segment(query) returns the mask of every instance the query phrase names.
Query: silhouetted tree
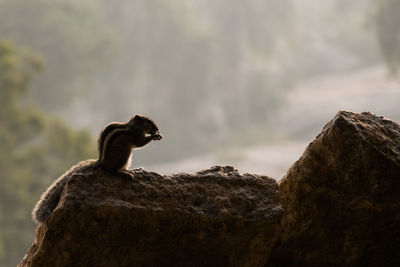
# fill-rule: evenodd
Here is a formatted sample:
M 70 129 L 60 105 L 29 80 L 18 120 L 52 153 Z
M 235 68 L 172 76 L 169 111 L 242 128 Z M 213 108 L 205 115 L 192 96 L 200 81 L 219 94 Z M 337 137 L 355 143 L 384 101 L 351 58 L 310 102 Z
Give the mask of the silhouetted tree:
M 41 69 L 43 64 L 40 59 L 29 51 L 18 49 L 12 44 L 4 41 L 0 41 L 0 266 L 15 266 L 23 256 L 33 239 L 34 228 L 30 214 L 34 204 L 38 200 L 40 195 L 55 178 L 76 162 L 95 155 L 95 145 L 90 136 L 87 132 L 74 130 L 60 120 L 45 115 L 33 106 L 27 106 L 26 97 L 32 76 Z
M 390 72 L 394 74 L 398 73 L 400 65 L 400 27 L 399 29 L 400 21 L 400 1 L 396 0 L 380 0 L 376 2 L 377 6 L 376 25 L 377 34 L 382 53 L 386 62 Z

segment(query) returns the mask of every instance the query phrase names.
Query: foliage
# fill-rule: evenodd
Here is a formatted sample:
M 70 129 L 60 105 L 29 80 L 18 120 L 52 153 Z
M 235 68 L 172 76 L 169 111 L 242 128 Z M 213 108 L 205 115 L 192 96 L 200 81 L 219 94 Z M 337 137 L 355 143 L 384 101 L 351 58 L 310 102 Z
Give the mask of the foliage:
M 46 70 L 35 82 L 31 94 L 33 98 L 40 106 L 49 110 L 55 110 L 66 107 L 75 97 L 83 92 L 88 92 L 91 87 L 95 76 L 100 75 L 105 68 L 104 66 L 113 51 L 110 33 L 102 21 L 101 10 L 95 1 L 88 0 L 84 1 L 74 0 L 69 1 L 59 0 L 37 0 L 33 1 L 17 0 L 0 0 L 0 35 L 4 39 L 10 40 L 19 45 L 27 47 L 38 52 L 43 56 L 46 63 Z
M 208 152 L 218 146 L 227 146 L 238 136 L 244 136 L 240 144 L 254 140 L 254 128 L 260 134 L 274 131 L 273 121 L 279 111 L 284 109 L 284 93 L 294 82 L 314 76 L 375 64 L 379 59 L 373 36 L 365 27 L 366 0 L 328 0 L 324 1 L 306 0 L 300 2 L 291 0 L 207 0 L 197 1 L 175 0 L 98 0 L 37 0 L 33 1 L 15 0 L 0 0 L 0 34 L 20 44 L 40 52 L 46 60 L 46 69 L 43 75 L 34 82 L 33 98 L 43 109 L 55 111 L 62 114 L 78 125 L 84 125 L 98 132 L 105 123 L 115 120 L 126 120 L 133 113 L 143 113 L 155 119 L 168 139 L 157 144 L 157 155 L 148 149 L 139 152 L 139 159 L 151 161 L 179 158 L 188 154 Z
M 0 0 L 0 35 L 41 53 L 46 60 L 46 69 L 43 75 L 35 81 L 33 95 L 34 101 L 47 110 L 64 111 L 75 95 L 91 87 L 96 88 L 91 92 L 87 90 L 80 96 L 85 106 L 98 118 L 89 118 L 90 122 L 102 119 L 102 126 L 106 121 L 127 119 L 131 113 L 145 113 L 162 122 L 169 122 L 174 118 L 179 118 L 179 123 L 164 123 L 163 131 L 169 138 L 167 144 L 162 144 L 160 158 L 181 156 L 195 150 L 199 153 L 208 150 L 217 143 L 223 142 L 235 131 L 243 131 L 255 124 L 263 124 L 280 105 L 281 95 L 277 92 L 289 84 L 281 80 L 288 69 L 288 60 L 278 56 L 291 48 L 281 44 L 287 44 L 290 33 L 290 0 L 250 0 L 245 6 L 239 1 L 221 1 L 216 4 L 208 0 L 198 6 L 192 0 L 100 1 L 83 0 L 79 1 L 45 0 L 30 1 L 18 0 Z M 211 131 L 216 134 L 204 141 L 204 135 Z M 169 153 L 178 149 L 179 153 Z
M 369 9 L 369 4 L 368 0 L 354 0 L 350 1 L 342 0 L 327 0 L 323 1 L 307 0 L 295 1 L 295 14 L 296 28 L 294 37 L 295 59 L 299 66 L 295 73 L 298 79 L 307 79 L 315 76 L 347 71 L 361 67 L 376 64 L 380 61 L 374 34 L 368 28 L 368 21 L 367 16 Z
M 380 0 L 375 2 L 377 11 L 375 18 L 376 28 L 378 39 L 381 49 L 383 55 L 390 72 L 394 74 L 398 73 L 400 66 L 400 30 L 398 26 L 400 23 L 400 1 L 396 0 Z
M 31 78 L 43 65 L 39 58 L 30 52 L 19 49 L 9 42 L 0 41 L 0 157 L 0 265 L 15 266 L 23 256 L 33 239 L 34 226 L 30 218 L 30 213 L 39 196 L 54 178 L 78 161 L 94 155 L 95 146 L 87 132 L 74 130 L 61 121 L 47 116 L 34 107 L 26 105 L 25 97 L 28 92 Z
M 104 0 L 102 4 L 107 11 L 106 16 L 109 26 L 121 35 L 116 35 L 119 53 L 110 61 L 112 68 L 105 80 L 101 82 L 93 99 L 93 107 L 100 116 L 109 120 L 119 120 L 128 116 L 127 112 L 137 112 L 146 114 L 161 122 L 160 126 L 169 141 L 157 144 L 159 153 L 145 156 L 148 150 L 139 153 L 147 160 L 178 158 L 193 152 L 198 153 L 208 151 L 218 144 L 229 143 L 233 133 L 244 132 L 256 124 L 265 126 L 271 116 L 281 105 L 282 94 L 278 92 L 290 86 L 290 75 L 283 76 L 292 69 L 288 59 L 281 56 L 289 51 L 291 16 L 291 1 L 263 0 L 240 1 L 205 1 L 163 0 L 129 1 L 117 0 L 112 2 Z

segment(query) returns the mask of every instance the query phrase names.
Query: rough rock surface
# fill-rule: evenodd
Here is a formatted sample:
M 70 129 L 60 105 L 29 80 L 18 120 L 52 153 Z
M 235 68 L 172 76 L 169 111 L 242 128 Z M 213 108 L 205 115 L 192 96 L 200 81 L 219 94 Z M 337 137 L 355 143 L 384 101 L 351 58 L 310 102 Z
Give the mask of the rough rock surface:
M 214 167 L 194 174 L 180 174 L 165 176 L 141 170 L 130 171 L 128 175 L 115 175 L 93 168 L 77 171 L 71 177 L 64 188 L 59 202 L 48 221 L 37 228 L 35 241 L 19 266 L 185 266 L 263 266 L 270 252 L 270 245 L 280 221 L 282 213 L 275 180 L 267 177 L 247 174 L 241 175 L 231 167 Z
M 279 185 L 282 204 L 285 211 L 282 220 L 280 237 L 275 245 L 271 258 L 265 266 L 400 266 L 400 126 L 394 122 L 368 113 L 359 114 L 341 111 L 326 125 L 323 130 L 308 147 L 302 156 L 290 169 Z

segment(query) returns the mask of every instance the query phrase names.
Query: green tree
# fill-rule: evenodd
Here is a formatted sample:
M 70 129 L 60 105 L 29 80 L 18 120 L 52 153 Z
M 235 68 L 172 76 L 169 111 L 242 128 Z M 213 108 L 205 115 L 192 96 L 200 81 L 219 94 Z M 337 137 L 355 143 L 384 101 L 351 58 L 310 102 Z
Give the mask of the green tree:
M 28 106 L 25 97 L 28 92 L 32 76 L 40 70 L 43 64 L 39 58 L 28 51 L 19 49 L 9 42 L 0 41 L 0 192 L 0 266 L 15 266 L 22 257 L 33 240 L 34 226 L 29 215 L 33 206 L 50 182 L 76 162 L 94 155 L 96 148 L 87 132 L 74 130 L 60 120 L 46 116 L 36 108 L 32 106 Z
M 78 96 L 88 92 L 92 87 L 97 76 L 101 76 L 107 67 L 107 62 L 113 52 L 111 33 L 107 30 L 107 26 L 102 17 L 102 9 L 96 1 L 86 0 L 37 0 L 33 1 L 17 0 L 0 0 L 0 35 L 4 39 L 10 40 L 20 46 L 28 47 L 41 54 L 46 64 L 46 71 L 34 82 L 30 94 L 38 105 L 47 110 L 56 110 L 65 109 L 72 100 Z

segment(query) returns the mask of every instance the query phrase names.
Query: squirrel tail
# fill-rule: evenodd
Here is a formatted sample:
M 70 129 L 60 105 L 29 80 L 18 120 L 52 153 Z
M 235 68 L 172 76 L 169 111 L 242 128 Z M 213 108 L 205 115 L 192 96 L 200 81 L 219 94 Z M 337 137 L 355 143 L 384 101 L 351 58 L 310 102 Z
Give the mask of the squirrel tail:
M 53 211 L 57 205 L 63 189 L 68 180 L 69 175 L 64 174 L 59 178 L 41 195 L 40 200 L 36 204 L 32 212 L 32 217 L 33 221 L 37 224 L 47 221 Z
M 86 169 L 88 167 L 95 166 L 98 162 L 95 160 L 89 160 L 78 163 L 52 183 L 41 196 L 39 201 L 36 204 L 32 212 L 32 217 L 33 221 L 37 224 L 47 221 L 53 211 L 56 207 L 59 201 L 62 192 L 66 184 L 71 176 L 75 173 L 80 170 Z

